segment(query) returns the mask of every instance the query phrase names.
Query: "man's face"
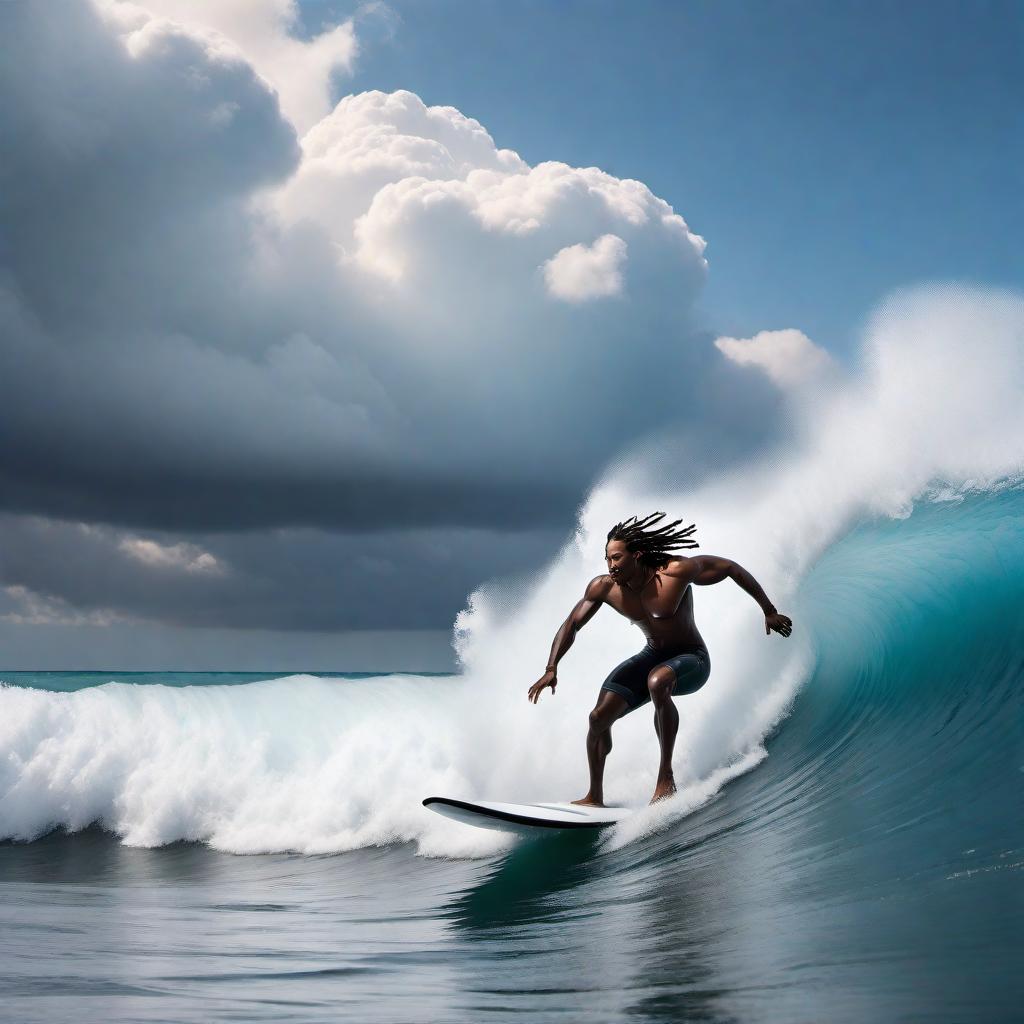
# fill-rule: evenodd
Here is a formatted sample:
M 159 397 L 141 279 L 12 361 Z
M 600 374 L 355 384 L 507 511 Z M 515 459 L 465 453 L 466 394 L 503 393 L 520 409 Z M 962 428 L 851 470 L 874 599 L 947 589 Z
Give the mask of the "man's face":
M 619 582 L 630 577 L 634 573 L 636 566 L 636 555 L 628 551 L 625 541 L 613 540 L 606 545 L 606 562 L 609 574 L 615 582 Z

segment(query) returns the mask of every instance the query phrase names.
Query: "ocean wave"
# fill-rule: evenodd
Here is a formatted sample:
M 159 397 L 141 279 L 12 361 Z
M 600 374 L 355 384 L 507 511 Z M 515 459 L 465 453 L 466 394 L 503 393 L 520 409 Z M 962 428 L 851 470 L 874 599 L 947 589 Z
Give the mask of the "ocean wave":
M 1024 310 L 1016 296 L 961 291 L 916 293 L 888 304 L 872 323 L 860 364 L 849 376 L 792 396 L 792 436 L 752 462 L 684 489 L 670 484 L 685 467 L 668 468 L 650 451 L 616 467 L 587 499 L 576 536 L 528 588 L 491 584 L 477 592 L 456 625 L 462 671 L 456 676 L 330 680 L 304 676 L 234 686 L 172 687 L 107 684 L 68 694 L 6 687 L 0 693 L 0 835 L 27 841 L 57 826 L 75 830 L 97 821 L 135 846 L 194 840 L 239 853 L 285 850 L 319 853 L 409 841 L 428 856 L 486 856 L 511 841 L 440 819 L 421 806 L 422 797 L 440 794 L 522 801 L 572 799 L 586 790 L 586 716 L 608 669 L 643 645 L 640 635 L 606 609 L 581 633 L 561 669 L 558 692 L 529 705 L 525 690 L 542 672 L 554 630 L 601 566 L 607 524 L 658 506 L 698 522 L 703 550 L 731 556 L 751 570 L 796 624 L 791 640 L 765 635 L 759 609 L 731 583 L 698 590 L 694 608 L 716 666 L 708 686 L 678 702 L 681 717 L 675 766 L 679 796 L 609 832 L 606 848 L 647 838 L 722 792 L 722 786 L 759 765 L 742 793 L 744 819 L 771 828 L 785 815 L 810 814 L 825 801 L 871 798 L 872 828 L 904 829 L 949 805 L 957 774 L 1004 797 L 1019 754 L 1020 586 L 1024 547 L 1021 470 L 1024 465 Z M 649 710 L 615 725 L 615 746 L 607 764 L 606 799 L 643 808 L 652 789 L 658 753 Z M 970 803 L 987 822 L 998 817 L 987 801 L 965 787 L 956 808 Z

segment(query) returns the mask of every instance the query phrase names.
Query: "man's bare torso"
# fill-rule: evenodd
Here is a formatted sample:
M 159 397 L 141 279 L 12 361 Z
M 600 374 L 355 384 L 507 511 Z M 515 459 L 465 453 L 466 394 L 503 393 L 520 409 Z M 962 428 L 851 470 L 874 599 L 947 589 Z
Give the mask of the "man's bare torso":
M 692 588 L 689 581 L 694 574 L 687 569 L 688 558 L 672 558 L 667 565 L 653 572 L 650 580 L 638 591 L 616 582 L 608 574 L 600 578 L 601 600 L 639 627 L 654 647 L 706 646 L 694 622 Z

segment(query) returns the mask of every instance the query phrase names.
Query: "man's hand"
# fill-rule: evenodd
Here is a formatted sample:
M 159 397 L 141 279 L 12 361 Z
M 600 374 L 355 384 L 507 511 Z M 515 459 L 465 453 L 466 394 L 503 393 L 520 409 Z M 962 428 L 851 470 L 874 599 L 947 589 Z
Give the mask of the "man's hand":
M 774 630 L 784 637 L 788 637 L 791 633 L 792 629 L 792 622 L 790 618 L 777 612 L 774 612 L 765 616 L 766 635 L 769 635 L 770 631 Z
M 557 674 L 553 671 L 547 671 L 537 682 L 530 687 L 528 694 L 528 699 L 536 704 L 543 689 L 550 686 L 554 695 L 557 684 Z

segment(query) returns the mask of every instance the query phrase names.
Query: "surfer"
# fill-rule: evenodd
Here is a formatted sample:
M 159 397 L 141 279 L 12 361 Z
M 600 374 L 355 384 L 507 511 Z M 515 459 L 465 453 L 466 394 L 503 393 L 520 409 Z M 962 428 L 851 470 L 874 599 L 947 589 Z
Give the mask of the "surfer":
M 529 688 L 528 697 L 535 705 L 545 687 L 557 688 L 557 663 L 573 643 L 576 633 L 606 604 L 631 620 L 648 638 L 644 649 L 615 668 L 601 686 L 595 708 L 590 712 L 587 746 L 591 785 L 586 796 L 571 803 L 603 807 L 603 778 L 605 759 L 612 748 L 611 727 L 614 721 L 650 701 L 654 704 L 654 723 L 661 750 L 659 772 L 651 804 L 676 792 L 672 768 L 672 757 L 679 719 L 672 697 L 696 692 L 710 676 L 710 656 L 694 622 L 691 584 L 708 585 L 731 579 L 752 596 L 764 612 L 766 636 L 774 631 L 787 638 L 793 629 L 791 619 L 778 612 L 754 577 L 738 563 L 716 555 L 684 556 L 671 553 L 678 549 L 699 546 L 691 537 L 696 526 L 679 528 L 681 520 L 655 528 L 666 514 L 658 512 L 639 520 L 636 516 L 615 525 L 608 533 L 605 554 L 608 573 L 594 578 L 555 636 L 545 674 Z

